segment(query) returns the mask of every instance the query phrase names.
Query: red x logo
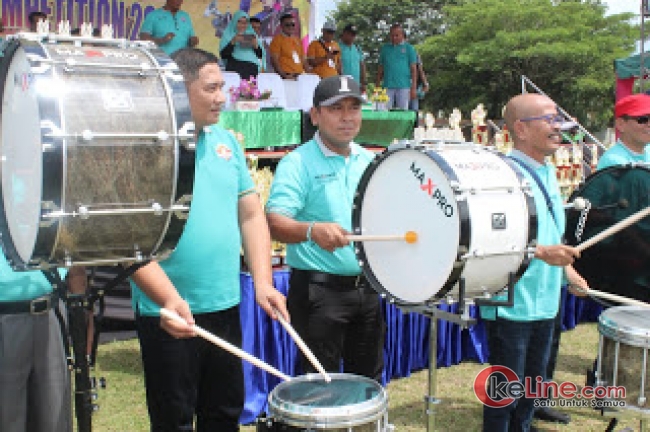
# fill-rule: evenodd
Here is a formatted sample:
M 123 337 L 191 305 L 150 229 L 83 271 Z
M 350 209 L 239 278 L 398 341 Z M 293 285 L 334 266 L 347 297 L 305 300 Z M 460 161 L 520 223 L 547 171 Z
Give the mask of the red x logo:
M 431 179 L 429 178 L 426 183 L 427 184 L 421 185 L 421 189 L 424 191 L 426 191 L 429 196 L 431 196 L 433 192 L 433 190 L 436 186 L 436 185 L 432 183 Z

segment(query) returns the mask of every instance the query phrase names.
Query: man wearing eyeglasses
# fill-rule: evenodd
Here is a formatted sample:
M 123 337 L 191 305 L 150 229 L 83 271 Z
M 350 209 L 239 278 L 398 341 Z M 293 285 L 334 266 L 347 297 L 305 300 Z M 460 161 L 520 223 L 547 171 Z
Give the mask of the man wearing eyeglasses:
M 599 170 L 607 167 L 629 163 L 650 163 L 650 118 L 650 96 L 645 94 L 635 94 L 620 99 L 615 106 L 615 126 L 620 135 L 618 142 L 604 153 L 597 166 Z
M 190 47 L 195 47 L 199 42 L 198 38 L 195 33 L 189 13 L 179 10 L 184 0 L 166 0 L 165 5 L 161 8 L 155 10 L 147 14 L 141 28 L 140 39 L 152 41 L 169 55 L 180 49 Z
M 544 379 L 549 356 L 555 317 L 559 310 L 560 290 L 565 275 L 570 285 L 588 289 L 587 282 L 573 269 L 572 263 L 580 254 L 575 248 L 562 244 L 562 236 L 565 230 L 564 210 L 554 167 L 544 159 L 559 148 L 561 141 L 560 127 L 564 119 L 558 114 L 556 104 L 547 97 L 537 94 L 523 94 L 512 98 L 506 106 L 505 119 L 514 141 L 514 148 L 510 156 L 531 185 L 537 214 L 537 245 L 534 252 L 534 256 L 525 272 L 514 287 L 514 305 L 510 307 L 481 306 L 480 311 L 487 327 L 489 351 L 489 361 L 492 366 L 503 366 L 513 371 L 522 384 L 527 377 L 535 384 L 538 376 Z M 483 432 L 530 431 L 535 399 L 522 396 L 506 406 L 496 407 L 485 405 L 483 409 Z M 488 387 L 488 393 L 496 403 L 505 399 L 493 391 L 508 381 L 504 374 L 495 374 L 490 378 L 495 378 L 496 388 Z M 498 301 L 506 297 L 497 297 Z
M 297 76 L 305 72 L 305 58 L 303 48 L 299 38 L 295 36 L 296 20 L 292 14 L 284 14 L 281 18 L 281 33 L 275 36 L 271 42 L 269 49 L 271 56 L 271 60 L 274 70 L 284 79 L 296 79 Z

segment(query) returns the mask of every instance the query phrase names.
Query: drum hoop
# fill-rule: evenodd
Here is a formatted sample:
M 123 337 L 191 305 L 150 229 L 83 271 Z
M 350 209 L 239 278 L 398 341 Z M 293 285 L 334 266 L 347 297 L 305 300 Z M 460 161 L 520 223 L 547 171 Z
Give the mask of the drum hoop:
M 616 165 L 601 169 L 593 173 L 584 180 L 572 193 L 569 198 L 569 201 L 573 201 L 577 197 L 583 192 L 585 187 L 597 178 L 611 173 L 615 171 L 627 171 L 635 169 L 640 169 L 649 173 L 650 173 L 650 165 L 641 163 L 642 164 L 632 163 L 629 163 L 621 165 Z
M 0 232 L 7 234 L 0 236 L 0 241 L 4 255 L 12 268 L 18 270 L 24 270 L 40 267 L 32 261 L 26 263 L 20 256 L 10 234 L 4 203 L 4 195 L 0 186 Z M 0 65 L 6 65 L 6 69 L 2 71 L 0 90 L 0 100 L 4 99 L 4 92 L 7 75 L 16 51 L 21 47 L 28 55 L 31 51 L 40 50 L 40 56 L 47 56 L 42 43 L 21 38 L 12 38 L 7 45 Z M 42 193 L 41 202 L 51 200 L 49 194 L 46 198 L 46 193 L 53 190 L 61 190 L 61 164 L 51 164 L 53 169 L 46 169 L 47 164 L 43 163 L 43 177 L 41 181 Z M 58 222 L 56 220 L 48 229 L 41 226 L 37 230 L 32 258 L 36 255 L 39 243 L 42 239 L 42 234 L 51 238 L 56 238 L 58 229 Z M 61 146 L 54 146 L 53 150 L 41 153 L 43 158 L 51 158 L 56 160 L 61 158 Z M 41 142 L 44 140 L 41 131 Z
M 349 406 L 355 410 L 353 413 L 346 412 L 345 406 L 324 408 L 320 407 L 313 410 L 319 412 L 299 412 L 289 409 L 296 404 L 281 400 L 276 401 L 275 396 L 282 388 L 291 386 L 298 382 L 311 381 L 323 381 L 322 376 L 315 374 L 304 375 L 280 384 L 268 394 L 268 404 L 270 415 L 275 419 L 292 426 L 312 428 L 352 427 L 376 421 L 384 417 L 388 407 L 388 399 L 385 389 L 375 381 L 366 377 L 345 373 L 333 373 L 329 376 L 334 380 L 340 379 L 357 381 L 371 384 L 377 388 L 378 392 L 374 398 Z
M 598 330 L 600 335 L 613 341 L 622 343 L 626 345 L 642 348 L 650 348 L 650 327 L 643 333 L 642 331 L 634 332 L 634 330 L 643 330 L 629 326 L 622 326 L 617 324 L 610 316 L 622 311 L 627 312 L 649 312 L 646 308 L 635 306 L 618 306 L 607 309 L 599 316 L 598 323 Z M 650 318 L 650 311 L 647 316 Z

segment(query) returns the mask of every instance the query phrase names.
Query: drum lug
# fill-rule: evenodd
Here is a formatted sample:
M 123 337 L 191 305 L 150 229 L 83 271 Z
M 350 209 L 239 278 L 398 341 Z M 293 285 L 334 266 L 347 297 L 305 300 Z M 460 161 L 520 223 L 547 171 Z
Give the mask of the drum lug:
M 192 195 L 184 195 L 176 201 L 175 205 L 180 207 L 183 209 L 174 211 L 174 215 L 179 219 L 183 220 L 187 220 L 189 216 L 189 212 L 190 206 L 192 199 Z
M 42 148 L 43 152 L 48 152 L 54 150 L 54 141 L 64 135 L 60 128 L 59 128 L 50 120 L 42 120 L 40 124 L 41 132 L 41 136 L 43 137 L 43 141 Z M 47 142 L 45 138 L 49 138 Z
M 47 60 L 41 56 L 34 54 L 28 54 L 27 57 L 30 63 L 30 73 L 35 74 L 43 74 L 47 72 L 51 69 L 52 65 L 47 63 L 46 64 Z M 39 66 L 35 66 L 35 64 L 39 64 Z
M 192 122 L 186 122 L 178 131 L 178 138 L 181 143 L 187 150 L 194 151 L 196 146 L 195 137 L 195 124 Z
M 46 213 L 58 212 L 60 209 L 54 202 L 50 201 L 41 201 L 41 220 L 39 226 L 43 228 L 48 228 L 52 226 L 56 222 L 56 218 L 45 217 Z

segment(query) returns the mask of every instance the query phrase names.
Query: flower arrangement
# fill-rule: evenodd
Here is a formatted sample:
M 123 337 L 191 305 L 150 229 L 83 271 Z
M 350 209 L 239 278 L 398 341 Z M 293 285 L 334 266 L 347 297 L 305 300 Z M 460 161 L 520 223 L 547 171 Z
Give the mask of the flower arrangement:
M 265 90 L 264 92 L 260 92 L 255 77 L 250 77 L 250 80 L 242 80 L 239 86 L 230 88 L 229 90 L 231 102 L 246 101 L 256 101 L 269 99 L 271 95 L 271 90 Z
M 381 87 L 375 87 L 372 94 L 369 98 L 371 102 L 376 103 L 387 103 L 389 100 L 386 89 Z

